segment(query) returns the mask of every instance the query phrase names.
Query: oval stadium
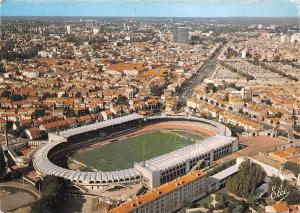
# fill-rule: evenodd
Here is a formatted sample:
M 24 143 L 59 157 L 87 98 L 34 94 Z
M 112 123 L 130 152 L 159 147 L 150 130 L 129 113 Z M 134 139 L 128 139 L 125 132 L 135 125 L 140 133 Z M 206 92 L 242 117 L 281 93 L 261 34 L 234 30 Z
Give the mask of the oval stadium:
M 131 114 L 129 115 L 109 120 L 59 132 L 57 134 L 49 133 L 49 142 L 42 146 L 33 156 L 33 165 L 37 173 L 42 176 L 51 175 L 62 177 L 69 180 L 73 183 L 92 190 L 101 190 L 112 189 L 115 187 L 126 187 L 130 185 L 141 183 L 150 188 L 156 187 L 162 184 L 170 181 L 187 173 L 194 167 L 202 168 L 211 164 L 212 162 L 238 150 L 238 139 L 231 136 L 230 129 L 219 123 L 194 116 L 180 115 L 165 115 L 145 117 L 138 114 Z M 87 171 L 69 168 L 68 163 L 68 157 L 78 155 L 83 148 L 82 153 L 92 151 L 103 149 L 106 154 L 108 149 L 114 150 L 111 155 L 107 154 L 106 158 L 95 159 L 90 161 L 96 169 Z M 158 132 L 163 133 L 177 134 L 166 141 L 156 137 L 151 137 Z M 148 149 L 148 144 L 152 144 L 151 153 Z M 188 138 L 177 138 L 182 136 L 182 134 Z M 133 153 L 128 158 L 128 152 Z M 147 150 L 145 150 L 145 143 L 147 143 Z M 102 160 L 106 163 L 101 166 Z

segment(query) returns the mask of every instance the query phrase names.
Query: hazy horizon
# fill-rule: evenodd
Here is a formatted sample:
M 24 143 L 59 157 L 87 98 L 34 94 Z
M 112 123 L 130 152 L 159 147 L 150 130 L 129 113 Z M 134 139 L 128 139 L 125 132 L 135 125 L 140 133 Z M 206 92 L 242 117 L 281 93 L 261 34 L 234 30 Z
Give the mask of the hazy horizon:
M 121 1 L 113 0 L 89 0 L 87 1 L 79 0 L 5 0 L 1 4 L 1 16 L 69 16 L 73 17 L 77 16 L 88 17 L 187 17 L 219 18 L 234 17 L 293 17 L 299 17 L 299 12 L 296 0 L 253 0 L 249 1 L 233 0 L 146 0 L 125 0 Z

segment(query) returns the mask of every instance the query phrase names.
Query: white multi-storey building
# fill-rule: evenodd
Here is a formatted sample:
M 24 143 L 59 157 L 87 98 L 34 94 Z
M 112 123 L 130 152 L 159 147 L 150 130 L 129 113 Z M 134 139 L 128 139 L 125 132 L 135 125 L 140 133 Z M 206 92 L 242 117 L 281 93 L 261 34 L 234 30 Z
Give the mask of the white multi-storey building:
M 67 34 L 70 34 L 71 32 L 71 26 L 69 25 L 66 26 L 67 32 Z
M 93 33 L 94 35 L 98 35 L 99 31 L 99 29 L 97 28 L 93 28 Z
M 192 202 L 201 198 L 206 195 L 206 177 L 205 173 L 198 171 L 193 171 L 179 178 L 158 187 L 149 192 L 134 199 L 126 202 L 117 207 L 110 210 L 109 213 L 146 213 L 153 212 L 166 213 L 173 212 L 183 207 L 186 202 Z

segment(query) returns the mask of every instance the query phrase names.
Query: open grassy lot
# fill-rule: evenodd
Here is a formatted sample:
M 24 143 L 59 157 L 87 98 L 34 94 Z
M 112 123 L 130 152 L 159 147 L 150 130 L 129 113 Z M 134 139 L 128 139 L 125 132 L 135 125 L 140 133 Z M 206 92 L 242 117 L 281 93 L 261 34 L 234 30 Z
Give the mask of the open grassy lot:
M 170 131 L 172 130 L 161 130 L 159 131 L 154 131 L 145 133 L 127 138 L 123 140 L 99 147 L 82 151 L 75 153 L 70 157 L 69 161 L 75 160 L 91 168 L 102 171 L 111 171 L 130 168 L 133 167 L 134 162 L 140 162 L 175 150 L 194 143 L 199 140 L 204 139 L 200 135 L 182 131 L 178 130 Z

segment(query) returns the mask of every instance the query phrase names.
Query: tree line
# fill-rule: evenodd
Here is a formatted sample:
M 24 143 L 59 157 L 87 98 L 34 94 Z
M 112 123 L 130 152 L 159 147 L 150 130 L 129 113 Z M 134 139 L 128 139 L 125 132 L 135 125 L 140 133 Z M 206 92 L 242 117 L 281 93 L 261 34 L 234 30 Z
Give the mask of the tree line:
M 260 61 L 254 60 L 248 60 L 248 62 L 254 65 L 262 67 L 262 68 L 271 72 L 276 73 L 282 76 L 294 81 L 298 81 L 298 78 L 295 77 L 289 74 L 287 74 L 284 72 L 272 67 L 267 65 L 267 64 L 259 62 Z
M 246 78 L 247 81 L 253 80 L 255 79 L 254 76 L 251 75 L 247 73 L 243 72 L 232 66 L 226 63 L 221 61 L 220 64 L 224 67 L 228 69 L 233 72 L 238 74 L 245 78 Z

